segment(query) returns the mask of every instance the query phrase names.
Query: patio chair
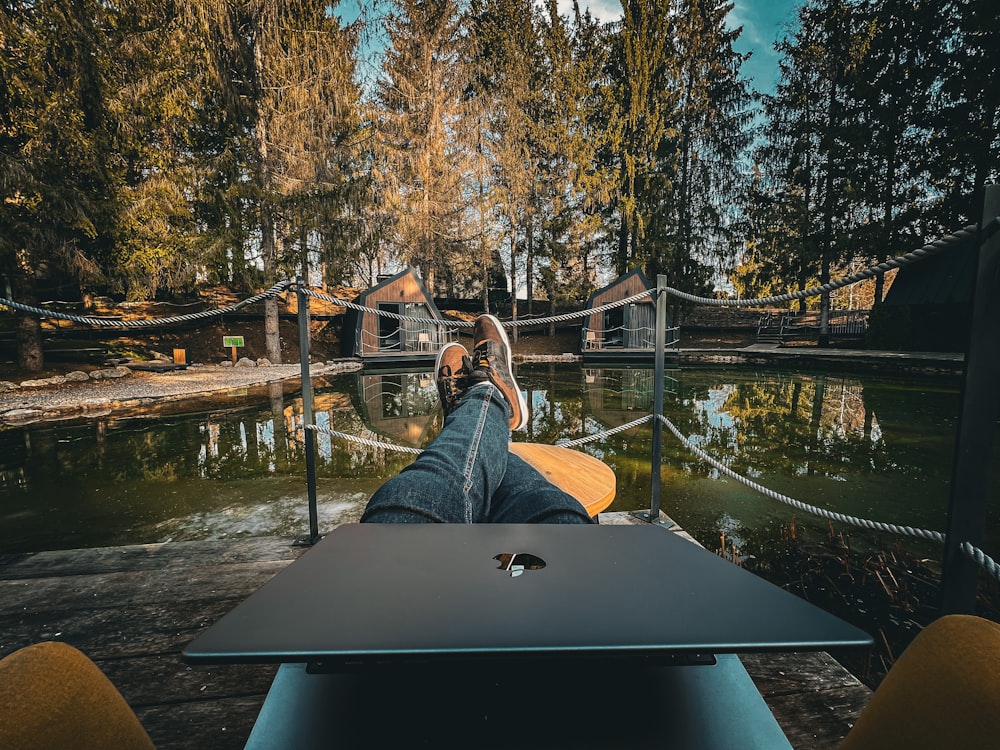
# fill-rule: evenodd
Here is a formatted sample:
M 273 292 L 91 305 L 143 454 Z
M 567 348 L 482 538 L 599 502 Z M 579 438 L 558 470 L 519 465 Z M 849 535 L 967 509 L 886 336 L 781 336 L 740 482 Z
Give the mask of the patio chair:
M 21 750 L 50 750 L 54 748 L 74 750 L 155 750 L 152 741 L 123 697 L 98 667 L 76 648 L 62 642 L 42 642 L 13 652 L 0 661 L 0 747 Z
M 997 747 L 1000 742 L 1000 624 L 971 615 L 948 615 L 935 621 L 921 632 L 893 665 L 841 745 L 839 750 L 861 750 L 895 748 L 910 750 L 957 748 L 964 750 L 985 750 Z

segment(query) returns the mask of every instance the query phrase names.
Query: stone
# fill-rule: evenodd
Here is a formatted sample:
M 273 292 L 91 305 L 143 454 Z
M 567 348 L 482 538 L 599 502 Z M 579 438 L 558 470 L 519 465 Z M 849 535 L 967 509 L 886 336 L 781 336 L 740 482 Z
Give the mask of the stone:
M 257 363 L 247 357 L 241 357 L 234 366 L 235 367 L 245 368 L 250 367 L 256 367 Z
M 234 365 L 230 360 L 224 360 L 220 362 L 220 366 L 224 368 L 231 367 L 235 366 Z
M 268 358 L 264 357 L 259 357 L 256 361 L 257 366 L 271 366 L 272 362 Z
M 0 392 L 7 392 L 17 390 L 20 388 L 20 385 L 9 381 L 0 381 Z
M 96 370 L 90 373 L 90 378 L 97 380 L 108 379 L 118 379 L 132 374 L 132 372 L 129 368 L 122 366 L 118 366 L 116 367 Z
M 39 388 L 62 385 L 67 382 L 65 376 L 54 376 L 49 378 L 28 380 L 21 382 L 21 387 L 26 389 Z
M 12 422 L 37 419 L 45 413 L 39 409 L 13 409 L 2 413 L 3 421 Z
M 73 371 L 65 375 L 66 380 L 70 382 L 81 382 L 89 380 L 90 378 L 89 374 L 85 372 L 81 371 Z

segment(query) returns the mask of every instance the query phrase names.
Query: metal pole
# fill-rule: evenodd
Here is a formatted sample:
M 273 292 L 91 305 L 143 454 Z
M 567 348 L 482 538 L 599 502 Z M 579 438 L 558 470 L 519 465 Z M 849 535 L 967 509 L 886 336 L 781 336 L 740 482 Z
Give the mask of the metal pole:
M 310 429 L 314 424 L 313 397 L 310 374 L 309 349 L 310 332 L 309 315 L 309 297 L 305 294 L 306 280 L 299 276 L 296 281 L 296 287 L 299 333 L 300 365 L 303 409 L 302 421 L 304 437 L 309 518 L 309 535 L 297 538 L 295 545 L 308 546 L 314 544 L 319 538 L 317 500 L 316 456 L 316 440 L 314 430 Z
M 965 362 L 963 385 L 953 468 L 942 576 L 941 614 L 974 613 L 978 585 L 979 565 L 959 548 L 967 541 L 977 547 L 981 544 L 990 490 L 992 447 L 1000 402 L 1000 349 L 996 338 L 1000 325 L 1000 233 L 996 232 L 1000 214 L 1000 185 L 986 187 L 978 250 L 978 272 L 972 300 L 971 328 Z
M 667 310 L 666 276 L 658 274 L 656 294 L 656 320 L 654 358 L 654 372 L 653 441 L 651 457 L 651 503 L 649 512 L 639 511 L 632 514 L 651 523 L 670 523 L 660 517 L 661 472 L 662 456 L 662 440 L 663 424 L 660 417 L 663 413 L 664 395 L 665 362 Z

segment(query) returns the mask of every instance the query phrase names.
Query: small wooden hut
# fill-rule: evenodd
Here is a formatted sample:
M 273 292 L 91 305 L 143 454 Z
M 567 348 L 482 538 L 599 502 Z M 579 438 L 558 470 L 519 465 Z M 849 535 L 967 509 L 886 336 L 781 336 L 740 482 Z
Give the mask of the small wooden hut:
M 345 316 L 342 345 L 344 354 L 361 357 L 366 363 L 419 364 L 433 362 L 439 349 L 446 343 L 455 338 L 455 333 L 447 328 L 432 298 L 413 269 L 409 268 L 395 275 L 381 280 L 377 284 L 359 295 L 354 302 L 372 310 L 357 310 L 349 308 Z M 401 320 L 390 315 L 399 315 L 420 320 Z
M 585 318 L 581 334 L 581 351 L 585 360 L 618 360 L 651 357 L 655 344 L 656 307 L 651 296 L 636 301 L 601 312 L 592 313 Z M 638 268 L 620 277 L 610 284 L 594 292 L 587 301 L 587 309 L 596 308 L 637 295 L 652 288 L 644 273 Z M 666 340 L 669 347 L 677 344 L 676 331 L 669 329 Z

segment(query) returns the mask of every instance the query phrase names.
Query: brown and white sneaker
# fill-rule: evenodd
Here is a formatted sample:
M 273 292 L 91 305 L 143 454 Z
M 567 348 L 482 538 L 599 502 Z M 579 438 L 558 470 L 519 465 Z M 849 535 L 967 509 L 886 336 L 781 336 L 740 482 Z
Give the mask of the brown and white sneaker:
M 467 380 L 471 370 L 469 357 L 466 348 L 458 343 L 450 342 L 440 349 L 436 358 L 435 371 L 436 384 L 443 410 L 446 417 L 455 409 L 467 386 Z
M 513 376 L 512 365 L 512 355 L 509 340 L 499 320 L 491 315 L 481 315 L 476 320 L 474 330 L 474 350 L 471 357 L 471 372 L 469 376 L 469 384 L 487 379 L 501 391 L 511 410 L 510 426 L 512 430 L 520 429 L 526 424 L 528 413 L 524 397 Z

